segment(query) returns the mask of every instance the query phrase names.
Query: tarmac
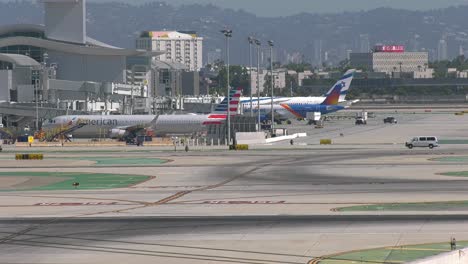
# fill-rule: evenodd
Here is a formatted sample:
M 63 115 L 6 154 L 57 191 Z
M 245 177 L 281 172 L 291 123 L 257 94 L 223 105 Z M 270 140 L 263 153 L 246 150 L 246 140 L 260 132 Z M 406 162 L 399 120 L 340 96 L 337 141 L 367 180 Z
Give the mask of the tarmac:
M 468 144 L 443 144 L 437 149 L 405 149 L 404 142 L 415 136 L 436 136 L 442 141 L 464 143 L 468 138 L 468 116 L 455 116 L 453 111 L 391 111 L 378 113 L 366 126 L 355 126 L 352 119 L 328 121 L 322 130 L 297 122 L 287 127 L 291 133 L 306 132 L 308 137 L 296 139 L 291 147 L 289 141 L 261 146 L 252 146 L 250 151 L 227 151 L 219 147 L 193 146 L 188 153 L 169 146 L 61 147 L 32 148 L 5 146 L 0 155 L 0 249 L 1 263 L 163 263 L 302 263 L 317 263 L 321 257 L 352 251 L 433 243 L 446 243 L 454 236 L 459 241 L 468 240 L 468 208 L 464 202 L 468 200 L 468 178 L 446 172 L 468 172 Z M 45 153 L 42 161 L 14 161 L 14 153 Z M 394 125 L 383 124 L 383 118 L 388 115 L 396 116 L 398 123 Z M 336 210 L 354 206 L 369 206 L 376 210 Z M 449 210 L 431 203 L 456 202 Z M 320 139 L 332 139 L 333 145 L 319 145 Z M 396 211 L 382 205 L 395 204 L 403 208 Z M 81 181 L 78 187 L 72 187 L 71 176 Z M 66 178 L 59 185 L 56 177 Z M 346 261 L 332 263 L 351 263 Z

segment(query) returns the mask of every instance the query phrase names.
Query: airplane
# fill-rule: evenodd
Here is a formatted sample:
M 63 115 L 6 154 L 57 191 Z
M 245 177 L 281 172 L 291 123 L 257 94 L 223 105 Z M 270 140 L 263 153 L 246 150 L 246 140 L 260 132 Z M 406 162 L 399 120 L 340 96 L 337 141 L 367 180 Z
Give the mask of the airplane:
M 204 115 L 189 114 L 181 115 L 160 115 L 152 127 L 156 135 L 181 135 L 194 134 L 206 132 L 209 125 L 220 125 L 227 119 L 228 105 L 226 97 L 215 109 L 212 113 Z M 229 110 L 231 116 L 238 115 L 238 109 L 240 101 L 239 99 L 242 93 L 242 88 L 239 88 L 230 90 L 230 97 Z
M 282 120 L 294 118 L 303 119 L 307 119 L 307 113 L 314 112 L 320 112 L 322 115 L 334 112 L 347 108 L 349 106 L 341 104 L 346 103 L 345 98 L 351 84 L 355 70 L 349 70 L 338 80 L 326 94 L 325 97 L 293 97 L 286 101 L 278 101 L 274 102 L 273 109 L 275 113 L 275 120 Z M 262 121 L 267 120 L 271 115 L 271 104 L 261 104 L 254 109 L 254 112 L 260 111 Z
M 338 99 L 338 103 L 342 104 L 347 102 L 345 98 L 349 90 L 353 77 L 354 77 L 355 69 L 351 69 L 345 72 L 345 73 L 325 95 L 320 97 L 273 97 L 273 103 L 276 104 L 288 103 L 295 104 L 321 104 L 325 99 L 333 90 L 336 85 L 341 85 L 343 86 L 340 92 L 340 95 Z M 253 109 L 258 108 L 258 102 L 259 100 L 261 105 L 271 105 L 271 97 L 260 97 L 260 101 L 257 97 L 252 99 L 252 105 Z M 242 97 L 241 102 L 242 108 L 244 109 L 244 113 L 250 112 L 250 98 Z M 357 101 L 353 101 L 352 103 Z
M 206 115 L 187 114 L 179 115 L 89 115 L 59 116 L 49 120 L 45 121 L 42 127 L 45 132 L 55 131 L 59 128 L 67 129 L 67 127 L 74 127 L 77 129 L 68 129 L 74 138 L 105 138 L 124 139 L 128 142 L 132 142 L 141 132 L 148 128 L 153 128 L 156 134 L 192 134 L 206 131 L 208 125 L 221 124 L 227 117 L 228 101 L 226 97 L 216 108 L 213 113 Z M 231 89 L 229 108 L 231 116 L 237 115 L 239 100 L 242 90 L 241 88 Z

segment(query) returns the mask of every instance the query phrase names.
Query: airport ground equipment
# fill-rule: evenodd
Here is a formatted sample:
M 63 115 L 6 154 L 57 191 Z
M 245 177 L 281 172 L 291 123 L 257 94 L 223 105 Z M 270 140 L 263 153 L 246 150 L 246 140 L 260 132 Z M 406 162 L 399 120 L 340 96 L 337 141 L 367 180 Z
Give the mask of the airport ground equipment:
M 355 122 L 356 125 L 365 125 L 367 124 L 368 114 L 366 111 L 364 111 L 356 113 Z
M 2 128 L 4 127 L 0 128 L 0 140 L 1 140 L 6 144 L 8 142 L 12 142 L 13 144 L 16 140 L 16 137 L 14 133 L 7 128 Z
M 314 124 L 314 125 L 321 120 L 322 117 L 321 112 L 307 112 L 306 115 L 306 119 L 308 120 L 308 124 L 310 125 Z
M 421 137 L 415 137 L 413 138 L 409 141 L 405 143 L 405 146 L 410 149 L 414 148 L 415 147 L 427 147 L 431 149 L 432 149 L 435 147 L 439 147 L 439 145 L 437 137 L 433 136 L 423 136 Z
M 43 142 L 46 141 L 46 142 L 50 142 L 54 141 L 58 139 L 64 139 L 67 141 L 71 141 L 71 138 L 67 135 L 69 135 L 74 131 L 83 127 L 87 124 L 87 121 L 83 119 L 79 119 L 74 122 L 72 122 L 72 121 L 67 124 L 58 126 L 46 132 L 40 140 Z
M 229 148 L 231 150 L 247 150 L 249 149 L 249 145 L 245 144 L 238 144 L 234 145 L 230 145 Z
M 332 144 L 332 140 L 330 139 L 320 139 L 320 145 L 330 145 Z
M 44 157 L 43 154 L 15 154 L 15 160 L 43 160 Z

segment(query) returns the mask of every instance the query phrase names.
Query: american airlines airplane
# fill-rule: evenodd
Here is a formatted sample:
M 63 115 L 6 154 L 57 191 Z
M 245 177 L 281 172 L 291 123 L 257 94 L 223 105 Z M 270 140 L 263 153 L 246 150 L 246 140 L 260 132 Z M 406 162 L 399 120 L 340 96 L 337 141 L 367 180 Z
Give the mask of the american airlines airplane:
M 126 139 L 135 137 L 141 132 L 147 128 L 153 128 L 156 134 L 192 134 L 206 131 L 208 125 L 215 124 L 221 124 L 227 117 L 227 111 L 228 103 L 226 97 L 216 108 L 213 113 L 206 115 L 187 114 L 181 115 L 92 115 L 66 116 L 61 116 L 45 121 L 42 127 L 45 132 L 56 130 L 61 127 L 70 126 L 78 122 L 85 124 L 70 133 L 76 138 L 122 138 Z M 230 101 L 229 106 L 231 115 L 237 115 L 239 100 L 242 91 L 241 87 L 230 91 Z

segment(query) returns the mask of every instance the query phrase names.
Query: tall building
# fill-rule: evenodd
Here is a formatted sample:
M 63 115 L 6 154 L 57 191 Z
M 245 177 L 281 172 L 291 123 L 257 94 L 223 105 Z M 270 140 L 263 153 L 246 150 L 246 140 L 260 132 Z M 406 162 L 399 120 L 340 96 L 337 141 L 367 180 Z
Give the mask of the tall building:
M 360 34 L 360 51 L 361 53 L 365 53 L 370 51 L 370 44 L 369 35 L 367 34 Z
M 417 34 L 415 34 L 410 40 L 409 42 L 410 46 L 410 51 L 415 52 L 420 51 L 420 36 Z
M 437 57 L 438 61 L 447 60 L 448 58 L 448 49 L 447 42 L 445 39 L 441 39 L 438 44 Z
M 140 37 L 136 41 L 136 45 L 137 49 L 144 49 L 150 51 L 159 51 L 166 52 L 157 59 L 167 62 L 176 62 L 184 64 L 189 71 L 199 71 L 203 65 L 203 55 L 202 51 L 203 45 L 203 38 L 197 36 L 196 32 L 170 31 L 146 31 L 141 33 Z
M 323 50 L 323 41 L 320 39 L 316 39 L 318 40 L 314 40 L 314 64 L 321 66 L 323 62 L 323 56 L 322 58 Z

